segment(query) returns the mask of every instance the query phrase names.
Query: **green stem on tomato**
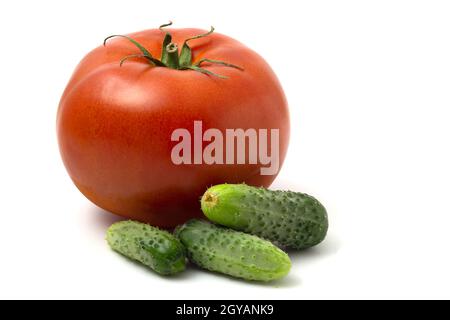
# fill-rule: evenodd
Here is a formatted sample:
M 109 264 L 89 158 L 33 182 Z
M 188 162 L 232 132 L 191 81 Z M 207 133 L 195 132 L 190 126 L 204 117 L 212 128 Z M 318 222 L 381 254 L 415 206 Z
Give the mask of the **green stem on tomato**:
M 165 63 L 167 67 L 174 69 L 179 69 L 179 64 L 178 45 L 175 43 L 170 42 L 166 47 L 167 57 L 166 63 Z
M 190 41 L 208 36 L 214 32 L 214 26 L 208 32 L 188 38 L 184 42 L 180 52 L 177 44 L 172 41 L 172 35 L 164 30 L 164 28 L 172 25 L 171 20 L 169 23 L 161 25 L 159 29 L 165 33 L 162 47 L 161 58 L 159 59 L 155 58 L 145 47 L 135 40 L 127 36 L 121 35 L 113 35 L 108 37 L 104 40 L 104 44 L 106 47 L 106 42 L 113 37 L 121 37 L 126 39 L 138 48 L 141 54 L 132 54 L 121 59 L 120 66 L 122 66 L 124 62 L 131 58 L 144 58 L 150 65 L 158 67 L 165 67 L 177 70 L 193 70 L 208 75 L 215 76 L 221 78 L 227 78 L 205 69 L 200 66 L 203 62 L 220 65 L 233 68 L 240 70 L 243 70 L 243 68 L 227 62 L 205 58 L 194 64 L 192 62 L 192 50 L 188 44 Z

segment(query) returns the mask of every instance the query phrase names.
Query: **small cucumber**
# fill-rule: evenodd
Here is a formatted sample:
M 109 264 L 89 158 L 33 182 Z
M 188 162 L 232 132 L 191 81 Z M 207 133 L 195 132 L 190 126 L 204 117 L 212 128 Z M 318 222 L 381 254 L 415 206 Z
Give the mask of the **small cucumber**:
M 253 187 L 243 184 L 222 184 L 211 187 L 206 191 L 201 200 L 201 208 L 207 218 L 216 223 L 241 231 L 253 234 L 274 242 L 282 246 L 298 249 L 305 249 L 321 243 L 325 238 L 328 228 L 328 221 L 326 209 L 314 198 L 306 194 L 287 191 L 272 191 L 262 188 Z
M 175 233 L 186 248 L 189 259 L 196 264 L 203 268 L 213 271 L 222 273 L 247 280 L 264 281 L 270 281 L 284 277 L 289 271 L 291 266 L 291 262 L 288 255 L 268 241 L 259 238 L 251 235 L 217 226 L 205 221 L 199 220 L 191 220 L 176 229 Z
M 146 224 L 133 221 L 123 221 L 113 224 L 107 231 L 106 240 L 112 249 L 127 257 L 140 262 L 162 275 L 171 275 L 183 271 L 185 268 L 186 262 L 185 249 L 178 239 L 168 232 L 159 229 Z

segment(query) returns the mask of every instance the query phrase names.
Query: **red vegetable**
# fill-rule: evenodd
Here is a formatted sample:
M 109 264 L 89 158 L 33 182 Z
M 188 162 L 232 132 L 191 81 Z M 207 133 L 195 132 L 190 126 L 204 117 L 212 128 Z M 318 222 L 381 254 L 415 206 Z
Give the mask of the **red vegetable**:
M 289 118 L 285 96 L 275 75 L 269 66 L 260 56 L 237 41 L 221 34 L 208 34 L 189 41 L 183 46 L 185 40 L 205 32 L 197 29 L 153 29 L 111 39 L 87 55 L 76 69 L 61 99 L 57 119 L 57 130 L 61 154 L 65 165 L 72 179 L 81 192 L 94 203 L 110 212 L 163 227 L 172 227 L 196 216 L 201 216 L 199 199 L 208 186 L 219 183 L 244 183 L 268 187 L 277 175 L 261 175 L 262 164 L 200 164 L 174 164 L 171 157 L 172 150 L 179 143 L 171 140 L 172 132 L 179 128 L 186 128 L 194 138 L 194 121 L 202 121 L 203 132 L 210 128 L 220 129 L 225 135 L 225 129 L 279 129 L 280 166 L 287 150 L 289 135 Z M 203 61 L 197 65 L 204 58 L 218 61 Z M 203 142 L 204 148 L 209 142 Z

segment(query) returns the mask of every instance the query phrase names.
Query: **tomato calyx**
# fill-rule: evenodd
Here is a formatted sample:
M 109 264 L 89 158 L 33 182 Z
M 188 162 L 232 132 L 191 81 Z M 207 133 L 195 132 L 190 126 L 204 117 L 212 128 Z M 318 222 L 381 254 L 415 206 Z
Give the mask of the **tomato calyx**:
M 105 47 L 108 40 L 115 37 L 120 37 L 128 40 L 139 49 L 140 53 L 128 55 L 121 59 L 120 66 L 122 66 L 128 59 L 135 58 L 141 58 L 146 60 L 150 65 L 158 67 L 165 67 L 177 70 L 193 70 L 208 75 L 226 79 L 227 77 L 212 72 L 200 66 L 205 63 L 215 64 L 233 68 L 243 71 L 242 67 L 222 61 L 204 58 L 195 63 L 192 62 L 192 50 L 188 43 L 193 40 L 206 37 L 213 33 L 215 29 L 213 27 L 206 33 L 194 36 L 185 40 L 180 52 L 178 45 L 172 41 L 172 35 L 163 29 L 172 25 L 171 20 L 169 23 L 161 25 L 159 28 L 162 32 L 165 32 L 160 59 L 155 58 L 145 47 L 135 40 L 128 36 L 124 35 L 111 35 L 105 39 L 103 44 Z

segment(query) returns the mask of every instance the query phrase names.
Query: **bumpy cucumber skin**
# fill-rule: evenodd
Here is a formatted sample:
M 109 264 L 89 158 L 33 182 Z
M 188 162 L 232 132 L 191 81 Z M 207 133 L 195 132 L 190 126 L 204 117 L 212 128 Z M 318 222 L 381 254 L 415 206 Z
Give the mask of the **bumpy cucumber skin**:
M 113 224 L 107 231 L 106 240 L 112 249 L 131 259 L 138 261 L 154 270 L 156 272 L 163 275 L 170 275 L 178 273 L 185 269 L 186 261 L 185 249 L 178 239 L 168 232 L 159 229 L 143 223 L 132 221 L 123 221 Z
M 318 200 L 306 194 L 288 191 L 273 191 L 262 188 L 253 187 L 243 184 L 221 184 L 209 188 L 202 197 L 201 204 L 202 210 L 208 219 L 216 223 L 238 230 L 250 233 L 272 241 L 281 246 L 297 249 L 305 249 L 317 245 L 325 239 L 328 228 L 328 219 L 326 210 Z
M 291 262 L 288 255 L 268 241 L 259 238 L 255 236 L 217 226 L 208 222 L 200 220 L 191 220 L 176 229 L 175 233 L 186 248 L 189 259 L 199 266 L 208 270 L 222 273 L 247 280 L 262 281 L 269 281 L 281 278 L 288 274 L 291 266 Z

